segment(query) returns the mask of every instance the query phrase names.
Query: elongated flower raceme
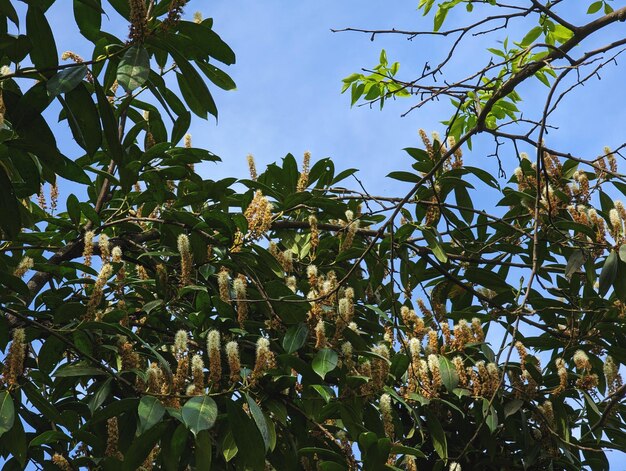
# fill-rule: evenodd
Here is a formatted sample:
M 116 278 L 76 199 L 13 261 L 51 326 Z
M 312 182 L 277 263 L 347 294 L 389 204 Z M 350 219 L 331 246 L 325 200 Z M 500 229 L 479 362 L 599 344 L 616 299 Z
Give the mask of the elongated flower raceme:
M 248 234 L 251 240 L 256 240 L 263 236 L 270 228 L 272 220 L 272 205 L 259 189 L 254 194 L 252 201 L 245 211 L 244 215 L 248 222 Z
M 13 332 L 12 342 L 4 362 L 5 364 L 2 379 L 8 388 L 11 388 L 17 385 L 18 377 L 21 376 L 24 370 L 24 363 L 26 352 L 25 331 L 21 328 L 16 328 Z
M 231 304 L 229 283 L 230 277 L 228 271 L 224 268 L 218 273 L 217 278 L 220 299 L 227 304 Z
M 239 349 L 238 345 L 236 341 L 231 341 L 226 344 L 225 349 L 229 366 L 230 374 L 230 378 L 231 382 L 235 383 L 241 379 L 240 373 L 241 371 L 241 365 L 239 353 Z
M 191 277 L 193 265 L 193 257 L 191 252 L 189 239 L 187 235 L 183 234 L 178 235 L 177 244 L 180 257 L 180 282 L 181 286 L 188 286 L 191 282 Z
M 268 370 L 275 367 L 275 358 L 274 354 L 270 349 L 270 344 L 269 340 L 263 337 L 260 337 L 257 342 L 256 351 L 256 360 L 253 372 L 253 378 L 257 378 L 263 375 Z
M 219 331 L 215 330 L 211 330 L 207 337 L 207 348 L 209 359 L 209 377 L 212 383 L 216 385 L 220 382 L 222 376 L 221 357 L 221 339 Z
M 195 393 L 199 394 L 203 392 L 205 387 L 204 380 L 204 363 L 200 355 L 197 354 L 192 357 L 191 364 L 193 384 L 195 387 Z
M 100 250 L 100 256 L 103 262 L 110 262 L 111 256 L 109 237 L 105 234 L 100 234 L 98 241 L 98 245 Z
M 387 437 L 393 440 L 394 436 L 394 427 L 393 422 L 392 409 L 391 396 L 385 393 L 381 396 L 380 401 L 380 410 L 382 418 L 384 430 Z
M 240 327 L 244 328 L 244 324 L 247 319 L 248 313 L 248 304 L 246 300 L 247 294 L 246 277 L 240 274 L 233 282 L 233 286 L 237 302 L 237 316 Z
M 111 263 L 105 263 L 104 262 L 95 283 L 87 306 L 86 319 L 93 319 L 97 307 L 101 302 L 104 292 L 104 288 L 113 270 Z

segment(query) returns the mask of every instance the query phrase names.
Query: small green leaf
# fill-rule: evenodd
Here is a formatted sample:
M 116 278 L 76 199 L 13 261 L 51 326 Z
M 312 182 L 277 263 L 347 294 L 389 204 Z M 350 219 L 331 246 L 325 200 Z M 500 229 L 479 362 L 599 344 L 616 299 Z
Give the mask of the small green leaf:
M 181 412 L 183 421 L 196 437 L 200 431 L 212 428 L 215 423 L 217 416 L 217 405 L 211 397 L 207 396 L 198 396 L 190 399 L 183 407 Z
M 543 33 L 543 28 L 540 26 L 536 26 L 530 30 L 522 40 L 521 43 L 522 47 L 527 47 L 533 43 L 534 43 L 537 38 Z
M 8 391 L 0 391 L 0 436 L 1 436 L 12 428 L 15 420 L 15 411 L 13 401 Z
M 484 398 L 482 407 L 483 417 L 485 418 L 485 422 L 490 431 L 493 433 L 496 428 L 498 424 L 498 420 L 497 413 L 495 409 L 488 399 Z
M 126 92 L 131 92 L 145 84 L 148 79 L 150 68 L 150 58 L 145 48 L 139 45 L 134 45 L 123 56 L 119 64 L 117 72 L 117 82 L 123 87 Z
M 449 9 L 445 7 L 440 6 L 437 10 L 434 19 L 434 28 L 433 28 L 435 32 L 439 31 L 448 13 Z
M 136 433 L 137 436 L 148 430 L 160 421 L 165 413 L 165 409 L 159 400 L 153 396 L 143 396 L 138 406 L 139 424 Z
M 78 199 L 72 192 L 68 197 L 66 201 L 66 208 L 69 216 L 72 221 L 76 224 L 80 223 L 81 212 L 80 208 L 80 204 Z
M 597 12 L 601 9 L 603 5 L 603 1 L 601 0 L 594 2 L 588 7 L 587 14 L 593 14 Z
M 338 361 L 338 356 L 336 352 L 327 348 L 318 351 L 312 362 L 312 368 L 323 380 L 326 374 L 336 368 Z
M 301 348 L 305 344 L 308 333 L 308 327 L 303 323 L 298 323 L 300 324 L 292 325 L 287 331 L 283 339 L 282 345 L 287 353 L 292 353 L 296 351 Z
M 432 251 L 434 256 L 442 263 L 446 263 L 448 261 L 448 257 L 440 242 L 440 237 L 435 228 L 426 228 L 423 232 L 424 237 L 429 247 Z
M 510 416 L 516 413 L 521 408 L 524 403 L 524 401 L 520 399 L 512 399 L 511 401 L 507 402 L 504 406 L 504 417 L 505 419 Z
M 564 276 L 569 280 L 573 275 L 579 271 L 584 264 L 586 260 L 585 253 L 581 250 L 575 250 L 569 258 L 565 269 Z

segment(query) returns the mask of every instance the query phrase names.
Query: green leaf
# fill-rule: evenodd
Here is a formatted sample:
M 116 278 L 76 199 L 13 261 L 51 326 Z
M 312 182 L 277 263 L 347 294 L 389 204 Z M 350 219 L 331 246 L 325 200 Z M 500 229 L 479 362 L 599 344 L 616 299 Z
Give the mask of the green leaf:
M 109 377 L 102 384 L 95 393 L 90 400 L 88 404 L 90 411 L 93 413 L 100 408 L 101 405 L 105 402 L 109 395 L 111 391 L 111 386 L 113 378 Z
M 145 84 L 148 79 L 150 68 L 150 58 L 145 48 L 140 45 L 134 45 L 125 53 L 120 62 L 117 71 L 117 80 L 126 92 L 131 92 Z
M 602 7 L 604 2 L 601 0 L 594 2 L 588 7 L 587 14 L 593 14 L 599 11 Z
M 34 447 L 41 446 L 39 445 L 54 443 L 60 441 L 70 441 L 70 437 L 64 433 L 60 431 L 56 430 L 49 430 L 39 434 L 36 438 L 32 439 L 29 445 L 29 448 Z
M 581 250 L 576 249 L 569 258 L 567 264 L 565 268 L 564 275 L 569 280 L 573 275 L 579 271 L 584 264 L 586 260 L 585 253 Z
M 75 224 L 79 224 L 81 216 L 80 204 L 78 199 L 72 192 L 68 197 L 66 201 L 66 207 L 68 214 L 70 218 Z
M 247 467 L 260 471 L 264 470 L 265 462 L 265 444 L 258 428 L 251 418 L 245 413 L 241 405 L 233 401 L 227 401 L 228 422 L 230 426 L 230 430 L 238 449 L 243 453 L 237 453 L 237 460 L 241 463 L 243 470 Z
M 524 401 L 520 399 L 512 399 L 511 401 L 507 402 L 504 406 L 504 417 L 505 419 L 519 411 L 522 406 L 524 403 Z
M 82 82 L 86 75 L 87 71 L 87 67 L 83 65 L 77 65 L 76 67 L 72 67 L 61 71 L 50 78 L 46 83 L 46 87 L 50 96 L 53 97 L 66 93 L 72 90 Z
M 300 349 L 305 344 L 308 334 L 308 328 L 305 323 L 300 323 L 292 326 L 286 332 L 282 342 L 283 347 L 287 353 L 292 353 Z
M 490 431 L 493 433 L 496 428 L 498 424 L 498 420 L 497 413 L 495 409 L 488 399 L 483 398 L 483 403 L 482 407 L 483 417 L 485 418 L 485 422 Z
M 91 376 L 106 375 L 107 373 L 103 370 L 99 368 L 88 366 L 81 364 L 64 364 L 55 371 L 52 376 L 57 377 L 68 377 L 87 376 Z
M 312 362 L 312 368 L 323 380 L 327 373 L 335 369 L 337 365 L 338 361 L 338 356 L 336 352 L 331 349 L 325 348 L 318 351 Z
M 1 436 L 12 428 L 15 420 L 15 410 L 14 406 L 13 401 L 8 391 L 0 391 L 0 436 Z
M 94 80 L 94 87 L 96 92 L 98 108 L 107 145 L 107 149 L 110 153 L 110 157 L 118 164 L 122 164 L 124 153 L 120 141 L 118 126 L 112 107 L 104 91 L 98 82 Z
M 31 60 L 36 68 L 41 69 L 55 68 L 58 64 L 58 54 L 54 38 L 48 22 L 42 10 L 38 4 L 30 2 L 26 16 L 26 25 L 27 35 L 30 40 L 33 47 L 30 53 Z
M 197 434 L 195 444 L 195 469 L 200 470 L 211 470 L 212 454 L 212 444 L 210 432 L 206 431 L 202 431 Z
M 236 89 L 236 84 L 229 75 L 220 69 L 207 62 L 198 61 L 196 63 L 200 69 L 205 75 L 212 82 L 219 87 L 225 90 L 232 90 Z
M 74 89 L 65 94 L 65 102 L 61 101 L 64 106 L 69 126 L 76 141 L 89 155 L 93 155 L 100 147 L 102 142 L 102 135 L 98 111 L 92 99 L 91 95 L 84 84 L 78 84 Z
M 601 296 L 605 296 L 611 286 L 614 282 L 617 274 L 619 257 L 613 249 L 605 261 L 599 279 L 599 293 Z
M 181 412 L 183 421 L 196 437 L 199 431 L 211 429 L 215 423 L 218 411 L 216 402 L 209 396 L 197 396 L 188 400 L 186 404 L 183 407 Z
M 3 239 L 13 239 L 19 233 L 21 226 L 20 207 L 10 178 L 7 174 L 4 166 L 0 164 L 0 214 L 7 215 L 11 215 L 11 217 L 0 217 L 0 228 L 4 234 Z
M 423 235 L 429 247 L 432 251 L 434 256 L 442 263 L 446 263 L 448 261 L 448 257 L 445 251 L 441 245 L 441 239 L 436 229 L 432 228 L 425 228 L 423 231 Z
M 190 109 L 199 117 L 206 118 L 208 112 L 217 118 L 217 108 L 210 92 L 207 87 L 205 82 L 195 69 L 186 58 L 177 51 L 170 47 L 169 51 L 181 72 L 176 74 L 179 86 L 182 94 Z
M 441 424 L 436 415 L 428 409 L 426 408 L 425 413 L 426 418 L 425 423 L 427 428 L 430 433 L 434 449 L 441 459 L 446 460 L 448 459 L 447 442 L 446 436 Z
M 447 390 L 451 392 L 458 386 L 459 381 L 458 374 L 454 366 L 451 361 L 447 358 L 443 356 L 439 355 L 440 371 L 443 383 Z
M 527 47 L 533 43 L 534 43 L 537 38 L 543 33 L 543 28 L 540 26 L 536 26 L 529 31 L 522 40 L 521 42 L 521 46 L 523 47 Z
M 138 407 L 139 425 L 136 432 L 136 435 L 140 435 L 158 423 L 162 418 L 165 412 L 165 409 L 159 400 L 153 396 L 143 396 Z
M 440 6 L 437 10 L 434 19 L 434 28 L 433 28 L 435 32 L 439 31 L 448 13 L 449 9 L 445 7 Z
M 624 244 L 620 246 L 619 251 L 619 257 L 621 260 L 622 261 L 626 263 L 626 244 Z
M 73 5 L 74 17 L 77 24 L 82 35 L 94 43 L 100 38 L 101 32 L 101 19 L 103 11 L 100 5 L 100 0 L 74 0 Z
M 168 428 L 168 424 L 165 422 L 161 422 L 138 437 L 134 438 L 131 443 L 130 446 L 124 454 L 124 458 L 123 471 L 137 471 L 153 449 L 155 445 Z
M 426 455 L 420 450 L 416 448 L 395 444 L 391 447 L 391 452 L 395 454 L 401 454 L 414 456 L 418 458 L 426 458 Z
M 249 407 L 250 412 L 255 423 L 260 432 L 262 437 L 265 444 L 265 449 L 269 451 L 270 445 L 270 434 L 268 425 L 264 415 L 262 411 L 256 402 L 247 394 L 245 394 L 246 399 Z

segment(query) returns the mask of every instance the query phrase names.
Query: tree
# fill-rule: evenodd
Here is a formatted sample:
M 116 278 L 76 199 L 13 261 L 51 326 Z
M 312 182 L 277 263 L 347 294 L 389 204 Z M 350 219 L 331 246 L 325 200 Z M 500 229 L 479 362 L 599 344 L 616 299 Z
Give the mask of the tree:
M 22 17 L 11 2 L 2 1 L 0 180 L 2 246 L 0 250 L 0 346 L 4 351 L 0 397 L 0 455 L 7 458 L 6 469 L 22 469 L 29 463 L 44 469 L 319 469 L 608 469 L 606 450 L 626 452 L 625 395 L 618 365 L 625 363 L 625 208 L 614 196 L 626 191 L 617 163 L 623 144 L 592 158 L 549 147 L 550 118 L 560 102 L 616 59 L 626 43 L 623 38 L 589 50 L 584 40 L 626 18 L 626 8 L 614 10 L 604 1 L 587 4 L 588 23 L 572 24 L 560 1 L 519 5 L 452 0 L 434 8 L 434 31 L 366 31 L 370 34 L 435 35 L 452 39 L 445 59 L 412 81 L 400 80 L 398 63 L 389 65 L 384 50 L 376 69 L 344 79 L 353 101 L 383 104 L 392 97 L 418 98 L 415 109 L 447 96 L 453 108 L 443 136 L 422 134 L 423 148 L 405 149 L 414 162 L 410 171 L 393 171 L 388 177 L 414 185 L 404 196 L 382 197 L 340 186 L 355 170 L 336 171 L 329 158 L 312 164 L 307 153 L 300 166 L 291 154 L 259 174 L 250 157 L 250 179 L 209 181 L 197 174 L 193 164 L 220 159 L 209 151 L 193 148 L 187 133 L 191 117 L 218 113 L 202 74 L 218 87 L 232 89 L 235 83 L 213 63 L 234 64 L 235 55 L 213 30 L 212 19 L 183 20 L 184 1 L 74 0 L 74 18 L 81 33 L 93 46 L 90 61 L 66 52 L 69 63 L 61 66 L 46 11 L 55 1 L 30 1 Z M 485 67 L 458 80 L 437 81 L 463 40 L 482 33 L 497 34 L 518 20 L 534 21 L 527 34 L 489 50 L 493 56 Z M 492 136 L 501 170 L 512 172 L 509 180 L 463 161 L 478 136 Z M 522 86 L 536 79 L 547 87 L 546 102 L 521 113 Z M 102 16 L 116 10 L 131 27 L 126 39 L 99 30 Z M 465 5 L 467 25 L 443 32 L 445 16 Z M 61 178 L 79 184 L 60 210 L 55 194 Z M 505 209 L 475 210 L 479 193 Z M 12 35 L 9 26 L 26 22 L 26 35 Z M 434 0 L 422 0 L 418 5 L 426 16 L 433 10 Z M 49 202 L 41 190 L 43 184 L 53 187 Z M 48 120 L 51 109 L 59 113 L 59 125 Z

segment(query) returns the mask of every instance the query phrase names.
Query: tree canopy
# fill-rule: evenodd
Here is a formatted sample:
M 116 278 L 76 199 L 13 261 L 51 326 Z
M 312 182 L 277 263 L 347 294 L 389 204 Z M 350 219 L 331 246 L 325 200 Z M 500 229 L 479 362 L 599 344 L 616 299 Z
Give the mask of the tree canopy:
M 626 180 L 619 168 L 625 143 L 601 143 L 593 156 L 551 145 L 549 133 L 557 107 L 617 62 L 626 45 L 623 32 L 611 38 L 613 25 L 626 20 L 626 7 L 613 9 L 610 2 L 531 1 L 509 5 L 490 0 L 419 0 L 418 8 L 431 25 L 414 31 L 347 29 L 371 35 L 432 36 L 444 41 L 443 57 L 432 56 L 419 76 L 405 78 L 383 50 L 378 65 L 342 80 L 352 104 L 383 105 L 391 99 L 405 99 L 411 112 L 448 99 L 451 111 L 438 134 L 420 130 L 421 145 L 405 149 L 411 167 L 390 172 L 388 178 L 409 184 L 409 192 L 392 196 L 375 195 L 352 178 L 358 169 L 336 169 L 333 160 L 288 156 L 262 170 L 248 157 L 250 179 L 205 179 L 195 167 L 221 159 L 209 150 L 194 147 L 188 131 L 192 119 L 216 117 L 215 89 L 233 90 L 236 84 L 222 68 L 235 63 L 235 52 L 218 36 L 219 24 L 192 12 L 201 3 L 182 0 L 73 0 L 73 20 L 91 56 L 58 51 L 49 11 L 55 0 L 0 1 L 0 349 L 0 453 L 7 469 L 141 469 L 468 470 L 609 469 L 608 452 L 626 453 L 626 389 L 619 372 L 626 359 L 626 213 Z M 492 41 L 485 61 L 457 78 L 447 72 L 452 60 L 480 36 Z M 471 145 L 484 136 L 492 139 L 499 172 L 494 175 Z M 101 30 L 104 16 L 120 16 L 129 29 L 115 34 Z M 524 92 L 534 85 L 543 101 L 524 104 Z M 525 33 L 498 42 L 518 22 Z M 606 33 L 607 43 L 587 42 Z M 444 29 L 453 15 L 456 26 Z

